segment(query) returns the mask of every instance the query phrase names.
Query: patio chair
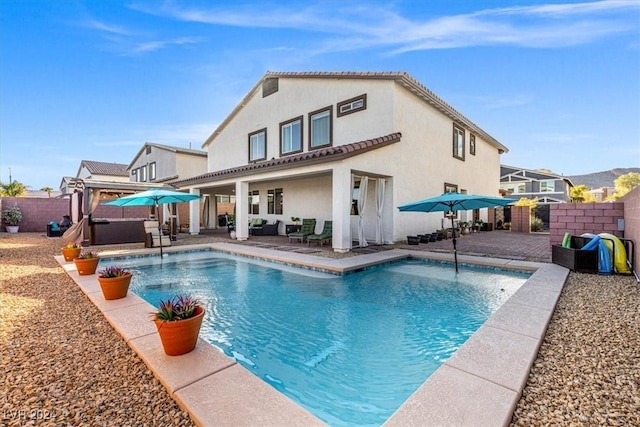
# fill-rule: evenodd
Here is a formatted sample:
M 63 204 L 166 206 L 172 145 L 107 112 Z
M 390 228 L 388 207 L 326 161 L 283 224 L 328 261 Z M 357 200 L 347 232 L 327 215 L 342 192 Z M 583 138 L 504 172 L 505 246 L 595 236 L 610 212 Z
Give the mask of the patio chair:
M 306 237 L 307 241 L 309 247 L 312 241 L 318 243 L 320 247 L 326 242 L 331 242 L 332 238 L 332 220 L 326 220 L 324 224 L 322 232 L 319 234 L 312 234 Z
M 158 221 L 144 221 L 144 227 L 147 238 L 145 242 L 145 247 L 159 247 L 162 243 L 162 247 L 171 246 L 170 236 L 165 235 L 160 233 L 158 229 Z
M 301 243 L 304 243 L 305 238 L 310 235 L 314 234 L 315 231 L 316 219 L 303 219 L 301 230 L 298 232 L 293 232 L 288 235 L 290 244 L 294 240 L 300 240 Z

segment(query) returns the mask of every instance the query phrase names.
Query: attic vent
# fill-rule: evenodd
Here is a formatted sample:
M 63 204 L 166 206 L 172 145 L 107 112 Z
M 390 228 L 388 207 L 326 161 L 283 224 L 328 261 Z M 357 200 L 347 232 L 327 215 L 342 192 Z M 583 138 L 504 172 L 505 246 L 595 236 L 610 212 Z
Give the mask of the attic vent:
M 151 154 L 151 146 L 148 145 L 146 148 L 146 154 Z
M 278 87 L 279 79 L 277 78 L 266 78 L 262 85 L 263 97 L 263 98 L 268 96 L 278 91 Z

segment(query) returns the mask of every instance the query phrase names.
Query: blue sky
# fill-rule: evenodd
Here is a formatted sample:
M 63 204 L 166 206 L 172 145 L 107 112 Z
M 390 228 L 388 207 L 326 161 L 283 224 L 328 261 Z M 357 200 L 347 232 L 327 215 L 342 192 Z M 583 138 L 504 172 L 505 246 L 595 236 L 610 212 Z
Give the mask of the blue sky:
M 266 71 L 406 71 L 510 149 L 501 163 L 533 169 L 547 168 L 564 175 L 590 173 L 618 167 L 640 167 L 640 1 L 542 1 L 526 0 L 332 1 L 64 1 L 0 0 L 0 181 L 17 180 L 34 189 L 50 186 L 57 190 L 62 176 L 75 176 L 81 160 L 109 161 L 128 164 L 146 141 L 197 149 Z

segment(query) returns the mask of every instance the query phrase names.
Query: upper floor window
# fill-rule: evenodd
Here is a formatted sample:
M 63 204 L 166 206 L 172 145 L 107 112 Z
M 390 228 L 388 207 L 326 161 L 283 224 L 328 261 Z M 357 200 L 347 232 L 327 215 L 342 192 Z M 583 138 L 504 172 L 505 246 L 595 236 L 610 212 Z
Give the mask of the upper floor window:
M 453 157 L 463 160 L 465 159 L 465 133 L 464 129 L 455 124 L 454 123 L 453 130 Z
M 147 145 L 146 148 L 146 154 L 151 154 L 152 149 L 150 145 Z
M 283 155 L 295 153 L 302 151 L 302 124 L 303 118 L 301 116 L 280 124 L 280 154 Z
M 501 184 L 501 188 L 508 191 L 513 194 L 519 194 L 526 193 L 526 184 L 524 183 L 509 183 L 507 184 Z
M 543 180 L 541 181 L 540 182 L 540 192 L 554 192 L 555 190 L 555 181 L 553 180 Z
M 267 132 L 266 128 L 260 130 L 253 133 L 249 134 L 249 162 L 253 162 L 266 159 L 266 150 Z
M 445 183 L 444 186 L 444 193 L 457 193 L 458 191 L 458 185 L 449 183 Z
M 138 180 L 138 169 L 133 169 L 131 172 L 132 181 L 137 182 Z
M 329 146 L 332 144 L 332 107 L 330 106 L 327 108 L 309 113 L 309 149 L 314 149 Z
M 146 165 L 140 167 L 139 180 L 141 182 L 146 182 L 147 180 L 147 167 Z
M 152 181 L 156 179 L 156 164 L 157 163 L 153 162 L 149 164 L 149 180 Z
M 470 134 L 470 143 L 469 141 L 470 149 L 470 154 L 472 155 L 476 155 L 476 137 L 474 134 Z
M 359 111 L 367 108 L 367 96 L 368 95 L 364 94 L 359 96 L 343 101 L 337 104 L 337 116 L 339 117 Z

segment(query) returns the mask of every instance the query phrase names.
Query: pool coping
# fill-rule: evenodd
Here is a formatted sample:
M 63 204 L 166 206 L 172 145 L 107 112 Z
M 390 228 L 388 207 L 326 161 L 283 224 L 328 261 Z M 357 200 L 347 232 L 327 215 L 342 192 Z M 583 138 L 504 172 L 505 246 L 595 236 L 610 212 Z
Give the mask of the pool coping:
M 552 264 L 465 255 L 458 255 L 459 263 L 528 271 L 534 274 L 446 361 L 411 395 L 386 422 L 383 426 L 429 425 L 508 425 L 524 387 L 569 272 L 566 268 Z M 63 256 L 55 256 L 56 260 L 154 374 L 180 406 L 200 426 L 216 425 L 311 426 L 326 424 L 292 400 L 266 383 L 212 345 L 199 338 L 195 351 L 182 356 L 165 356 L 150 314 L 155 308 L 132 292 L 120 300 L 104 301 L 96 276 L 79 276 L 73 262 L 65 262 Z M 199 250 L 215 250 L 309 268 L 343 273 L 382 263 L 408 258 L 417 258 L 448 262 L 454 261 L 451 253 L 414 251 L 398 249 L 342 258 L 331 258 L 228 243 L 209 243 L 165 248 L 165 254 Z M 101 251 L 100 256 L 114 258 L 158 253 L 152 249 Z

